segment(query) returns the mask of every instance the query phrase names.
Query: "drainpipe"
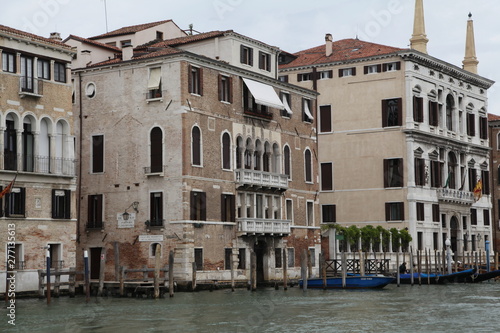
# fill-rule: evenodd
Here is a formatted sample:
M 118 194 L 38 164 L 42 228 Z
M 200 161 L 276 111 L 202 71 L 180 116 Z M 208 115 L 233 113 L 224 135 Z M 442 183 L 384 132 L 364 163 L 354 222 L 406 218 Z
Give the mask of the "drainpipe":
M 81 208 L 81 199 L 82 177 L 82 141 L 83 136 L 82 132 L 83 128 L 82 103 L 82 83 L 81 72 L 78 73 L 79 93 L 79 151 L 79 157 L 78 186 L 77 209 L 77 232 L 76 241 L 78 245 L 80 242 L 81 231 L 80 230 Z

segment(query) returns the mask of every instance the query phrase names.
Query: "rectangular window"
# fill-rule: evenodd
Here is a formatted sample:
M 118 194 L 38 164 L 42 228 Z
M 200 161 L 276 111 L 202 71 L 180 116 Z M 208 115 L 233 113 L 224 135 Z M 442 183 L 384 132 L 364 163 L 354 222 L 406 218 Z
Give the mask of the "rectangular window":
M 490 184 L 489 171 L 485 170 L 482 170 L 481 172 L 482 186 L 482 194 L 489 195 L 490 193 Z
M 473 192 L 474 189 L 477 183 L 477 170 L 472 168 L 470 168 L 468 169 L 469 185 L 469 191 Z
M 415 182 L 416 186 L 424 186 L 425 184 L 425 160 L 420 158 L 415 158 Z
M 333 163 L 321 163 L 321 190 L 324 191 L 332 191 L 333 189 Z
M 50 61 L 45 59 L 38 59 L 38 63 L 37 68 L 38 66 L 37 73 L 38 78 L 41 79 L 50 80 Z
M 242 45 L 241 44 L 240 51 L 240 63 L 248 65 L 253 66 L 253 49 L 249 47 Z
M 421 232 L 417 232 L 417 242 L 418 250 L 423 250 L 423 233 Z
M 238 258 L 239 262 L 238 263 L 238 269 L 246 269 L 246 250 L 245 248 L 241 248 L 239 249 Z
M 438 104 L 438 103 L 434 101 L 429 101 L 429 125 L 437 127 L 439 124 L 439 114 L 438 109 L 439 111 Z
M 309 73 L 301 73 L 297 74 L 297 80 L 298 82 L 305 81 L 309 81 L 313 80 L 313 73 L 311 72 L 307 72 Z
M 189 89 L 189 93 L 202 96 L 203 94 L 203 72 L 201 68 L 189 65 L 189 75 L 188 79 Z
M 382 100 L 382 127 L 402 126 L 402 98 L 396 98 L 394 99 L 390 99 Z
M 424 121 L 423 108 L 423 98 L 415 96 L 413 98 L 413 113 L 414 121 L 422 123 Z
M 278 75 L 278 80 L 282 82 L 288 83 L 289 81 L 289 76 L 287 75 L 280 75 L 279 77 Z
M 101 173 L 105 170 L 103 170 L 104 164 L 104 135 L 93 135 L 92 138 L 92 148 L 91 146 L 92 154 L 92 166 L 91 164 L 92 169 L 91 172 L 94 173 Z
M 314 203 L 311 201 L 307 201 L 306 206 L 306 220 L 307 226 L 314 226 L 314 210 L 313 212 Z
M 163 226 L 163 220 L 164 222 L 163 213 L 163 193 L 161 192 L 152 192 L 154 193 L 150 193 L 150 216 L 149 225 L 155 227 L 159 227 Z
M 286 199 L 286 219 L 290 221 L 293 225 L 293 203 L 292 199 Z
M 25 217 L 25 200 L 26 202 L 25 188 L 13 187 L 10 192 L 6 196 L 6 217 Z
M 52 189 L 52 218 L 57 219 L 71 219 L 70 213 L 71 203 L 71 190 L 60 190 Z
M 328 133 L 332 132 L 332 122 L 331 109 L 331 105 L 322 105 L 324 106 L 320 106 L 319 110 L 320 114 L 320 133 Z
M 385 204 L 386 216 L 386 221 L 403 221 L 404 219 L 404 203 L 402 202 L 393 202 L 391 203 L 387 203 Z
M 57 83 L 58 82 L 66 83 L 66 66 L 64 63 L 56 62 L 54 64 L 54 79 Z
M 34 60 L 32 57 L 28 57 L 23 55 L 20 57 L 21 65 L 21 88 L 23 92 L 35 92 L 34 87 L 34 71 L 33 66 Z
M 311 266 L 314 267 L 316 266 L 316 261 L 315 248 L 309 248 L 309 253 L 308 251 L 309 257 L 310 262 L 311 260 Z
M 424 203 L 420 202 L 417 202 L 416 205 L 416 215 L 417 221 L 424 221 L 425 219 L 425 207 Z
M 486 140 L 488 137 L 488 121 L 487 117 L 479 117 L 480 123 L 480 128 L 479 126 L 480 134 L 480 139 L 482 139 Z
M 431 187 L 437 188 L 442 186 L 442 173 L 443 163 L 439 161 L 433 161 L 435 160 L 431 161 Z
M 335 223 L 336 221 L 336 205 L 322 205 L 322 223 Z
M 95 228 L 102 229 L 103 225 L 103 194 L 98 194 L 94 195 L 88 195 L 88 205 L 87 228 L 89 229 L 93 229 Z
M 2 52 L 2 71 L 6 72 L 15 73 L 16 71 L 16 55 L 12 53 L 4 52 Z
M 356 68 L 354 67 L 350 68 L 339 69 L 339 77 L 345 77 L 352 76 L 356 76 Z
M 311 100 L 304 98 L 302 100 L 302 121 L 310 123 L 312 123 L 314 119 L 312 114 L 311 111 L 312 104 Z
M 263 52 L 261 51 L 259 51 L 259 69 L 260 69 L 271 72 L 271 55 Z
M 489 226 L 490 224 L 490 219 L 489 210 L 485 209 L 484 211 L 483 209 L 483 225 L 485 226 Z
M 329 79 L 333 78 L 333 71 L 331 70 L 327 70 L 329 71 L 322 71 L 318 72 L 318 78 L 321 79 Z
M 475 136 L 475 115 L 472 113 L 467 113 L 467 135 L 470 136 Z
M 393 62 L 389 63 L 386 63 L 382 65 L 382 68 L 383 72 L 396 71 L 401 69 L 401 62 Z
M 280 248 L 275 248 L 275 268 L 281 268 L 283 267 L 282 262 L 282 249 Z
M 205 221 L 206 219 L 206 194 L 205 192 L 201 192 L 191 191 L 191 198 L 190 207 L 191 215 L 190 219 L 194 221 Z
M 196 266 L 196 270 L 198 271 L 202 271 L 203 269 L 203 249 L 201 248 L 195 248 L 194 251 L 194 259 Z
M 477 210 L 473 208 L 471 208 L 471 225 L 477 225 Z
M 376 65 L 372 65 L 364 66 L 364 73 L 365 75 L 368 74 L 380 73 L 382 70 L 382 65 L 378 64 L 379 65 L 375 64 Z
M 292 107 L 291 98 L 290 94 L 286 92 L 280 92 L 280 98 L 285 108 L 281 110 L 281 116 L 291 118 L 291 117 L 293 113 L 291 107 Z
M 161 78 L 161 69 L 162 68 L 159 67 L 155 68 L 151 68 L 149 71 L 149 77 L 147 89 L 148 89 L 148 99 L 160 98 L 162 97 Z
M 293 248 L 287 248 L 287 261 L 288 267 L 295 267 L 295 249 Z
M 225 265 L 224 269 L 227 270 L 231 270 L 231 264 L 232 248 L 225 248 Z
M 221 75 L 219 75 L 219 100 L 224 102 L 231 103 L 232 103 L 232 78 L 227 76 Z
M 384 188 L 399 187 L 403 187 L 403 158 L 397 158 L 395 159 L 384 159 Z
M 230 194 L 221 194 L 221 221 L 226 222 L 235 222 L 235 196 Z
M 438 240 L 439 234 L 436 232 L 434 232 L 433 235 L 433 248 L 434 250 L 438 250 L 439 244 Z
M 440 213 L 440 208 L 439 204 L 433 204 L 432 207 L 432 214 L 433 222 L 438 222 L 441 220 L 439 219 Z
M 120 41 L 121 46 L 122 48 L 127 46 L 131 46 L 132 44 L 131 40 L 130 39 L 128 40 L 124 40 Z

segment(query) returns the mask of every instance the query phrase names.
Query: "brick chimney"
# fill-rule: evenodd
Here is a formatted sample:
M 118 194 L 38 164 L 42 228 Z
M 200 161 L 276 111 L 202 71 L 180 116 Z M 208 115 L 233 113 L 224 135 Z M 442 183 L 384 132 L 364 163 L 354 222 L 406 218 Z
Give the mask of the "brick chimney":
M 49 39 L 51 39 L 57 41 L 62 42 L 62 40 L 61 36 L 59 32 L 54 32 L 50 33 L 50 35 Z
M 133 56 L 133 46 L 131 45 L 124 45 L 122 48 L 122 60 L 125 61 L 131 60 Z
M 325 54 L 328 58 L 333 52 L 333 39 L 332 34 L 328 33 L 325 36 Z

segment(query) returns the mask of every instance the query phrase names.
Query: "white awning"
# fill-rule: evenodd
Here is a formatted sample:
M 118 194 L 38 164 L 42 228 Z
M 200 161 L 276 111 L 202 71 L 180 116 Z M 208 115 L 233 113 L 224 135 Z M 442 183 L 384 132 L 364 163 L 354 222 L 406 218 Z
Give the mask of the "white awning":
M 161 68 L 152 68 L 150 71 L 150 73 L 148 85 L 148 90 L 152 90 L 159 89 L 160 85 L 161 77 Z
M 307 116 L 312 120 L 314 120 L 314 116 L 313 118 L 312 114 L 309 109 L 308 103 L 305 100 L 304 103 L 304 111 Z
M 293 114 L 293 113 L 289 105 L 286 97 L 284 95 L 283 98 L 283 104 L 285 109 L 289 115 Z
M 249 79 L 243 78 L 243 80 L 246 85 L 255 99 L 256 103 L 270 107 L 279 109 L 281 110 L 285 108 L 285 107 L 272 86 L 255 81 Z

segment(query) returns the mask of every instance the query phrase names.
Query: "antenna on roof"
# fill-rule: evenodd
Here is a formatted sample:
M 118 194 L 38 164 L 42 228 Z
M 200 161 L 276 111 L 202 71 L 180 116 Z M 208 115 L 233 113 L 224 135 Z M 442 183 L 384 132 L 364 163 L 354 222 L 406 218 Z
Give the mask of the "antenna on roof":
M 106 0 L 101 0 L 104 1 L 104 6 L 105 16 L 106 32 L 106 33 L 109 32 L 108 29 L 108 25 L 107 10 Z

